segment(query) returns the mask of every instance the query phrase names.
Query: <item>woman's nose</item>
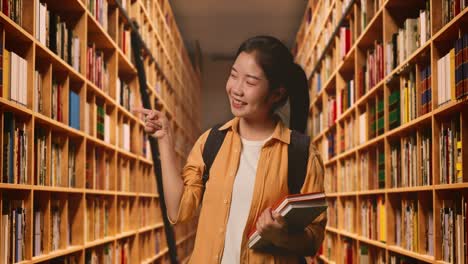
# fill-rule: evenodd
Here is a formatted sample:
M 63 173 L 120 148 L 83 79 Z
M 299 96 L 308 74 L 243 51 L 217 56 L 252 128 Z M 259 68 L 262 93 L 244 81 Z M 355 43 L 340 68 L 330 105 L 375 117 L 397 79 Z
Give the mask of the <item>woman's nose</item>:
M 235 83 L 232 90 L 234 94 L 234 95 L 238 96 L 242 96 L 243 94 L 243 92 L 241 82 L 239 82 L 239 81 Z

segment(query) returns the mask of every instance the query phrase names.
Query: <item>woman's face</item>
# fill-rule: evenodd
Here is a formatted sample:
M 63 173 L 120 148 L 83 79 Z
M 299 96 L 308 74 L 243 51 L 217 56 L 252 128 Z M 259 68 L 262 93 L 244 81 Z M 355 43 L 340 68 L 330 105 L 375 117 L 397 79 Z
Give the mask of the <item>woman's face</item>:
M 234 116 L 254 120 L 268 117 L 275 102 L 279 100 L 276 96 L 277 92 L 269 92 L 269 84 L 263 71 L 256 61 L 254 52 L 249 53 L 241 52 L 234 63 L 231 70 L 226 86 L 226 90 L 229 98 L 231 110 Z

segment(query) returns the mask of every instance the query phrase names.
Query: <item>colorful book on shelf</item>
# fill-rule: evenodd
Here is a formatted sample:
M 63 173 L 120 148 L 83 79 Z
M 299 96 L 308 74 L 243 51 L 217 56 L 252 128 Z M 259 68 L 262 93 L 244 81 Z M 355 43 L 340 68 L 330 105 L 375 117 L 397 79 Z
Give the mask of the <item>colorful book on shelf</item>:
M 62 162 L 62 153 L 61 149 L 63 144 L 60 140 L 56 140 L 52 142 L 51 164 L 50 162 L 51 174 L 50 176 L 51 180 L 51 185 L 54 186 L 62 186 L 62 173 L 61 175 L 62 170 L 61 166 Z
M 378 188 L 380 189 L 384 189 L 385 187 L 385 153 L 380 147 L 377 151 L 378 155 Z
M 284 218 L 288 225 L 288 230 L 299 232 L 303 229 L 327 209 L 327 204 L 324 193 L 308 193 L 306 194 L 302 194 L 288 195 L 277 202 L 272 208 L 272 212 L 278 213 Z M 261 237 L 260 233 L 256 229 L 252 229 L 248 236 L 249 240 L 249 248 L 254 249 L 259 249 L 268 247 L 270 243 Z
M 417 160 L 418 156 L 417 149 L 416 134 L 411 135 L 402 139 L 403 152 L 402 150 L 403 159 L 402 163 L 403 187 L 413 187 L 419 185 L 418 178 L 418 171 Z
M 468 33 L 465 33 L 463 36 L 456 40 L 454 44 L 455 56 L 455 60 L 454 64 L 455 70 L 455 93 L 456 99 L 460 99 L 468 95 Z
M 13 154 L 14 134 L 15 120 L 11 112 L 4 113 L 3 136 L 3 162 L 2 166 L 3 172 L 3 183 L 13 183 Z
M 69 145 L 68 164 L 68 187 L 75 187 L 76 183 L 76 154 L 77 148 L 75 144 L 76 143 L 70 142 Z
M 462 150 L 462 140 L 460 135 L 458 134 L 456 138 L 455 136 L 455 154 L 454 152 L 455 158 L 456 183 L 462 183 L 463 181 L 463 169 Z
M 468 33 L 463 36 L 463 79 L 464 94 L 463 92 L 464 97 L 465 96 L 468 96 Z
M 328 110 L 329 108 L 328 115 L 328 122 L 327 126 L 330 127 L 335 123 L 337 116 L 337 102 L 335 97 L 333 96 L 331 96 L 328 100 Z
M 402 123 L 407 123 L 414 119 L 418 116 L 416 104 L 417 103 L 416 96 L 417 96 L 415 71 L 414 67 L 411 67 L 408 76 L 404 76 L 402 79 L 402 92 L 403 90 L 402 101 L 403 105 L 402 112 L 403 117 L 402 119 Z
M 454 18 L 460 14 L 468 5 L 468 3 L 464 0 L 445 0 L 440 2 L 442 2 L 442 19 L 443 25 L 447 24 L 448 23 Z
M 361 228 L 362 236 L 370 239 L 377 240 L 378 228 L 380 224 L 377 217 L 378 214 L 377 199 L 373 198 L 372 199 L 368 199 L 364 201 L 361 205 Z
M 35 161 L 36 180 L 35 184 L 40 185 L 46 185 L 46 168 L 47 170 L 46 162 L 47 144 L 45 131 L 41 128 L 38 128 L 35 135 L 36 136 L 36 140 L 35 144 L 36 148 L 36 156 L 37 154 Z
M 360 154 L 360 161 L 359 159 L 360 165 L 360 176 L 361 174 L 360 181 L 360 189 L 363 190 L 368 190 L 369 188 L 369 154 L 368 152 L 364 152 Z
M 123 146 L 122 144 L 123 149 L 127 151 L 131 151 L 131 148 L 130 143 L 131 145 L 130 125 L 126 123 L 123 123 L 122 126 Z
M 393 129 L 399 126 L 400 124 L 400 92 L 399 90 L 395 90 L 390 93 L 388 104 L 389 102 L 389 129 Z
M 317 94 L 321 91 L 322 87 L 322 82 L 321 75 L 318 71 L 318 73 L 316 73 L 316 90 Z
M 9 257 L 9 242 L 8 242 L 10 237 L 9 228 L 9 207 L 6 199 L 4 194 L 3 201 L 1 211 L 2 220 L 1 225 L 1 240 L 4 241 L 0 246 L 1 246 L 0 251 L 1 255 L 0 253 L 1 262 L 4 263 L 8 263 Z
M 461 161 L 461 166 L 457 166 L 459 160 L 462 161 L 462 142 L 459 116 L 457 116 L 452 120 L 447 122 L 441 123 L 441 129 L 439 139 L 440 158 L 439 161 L 439 173 L 440 177 L 439 179 L 441 184 L 449 184 L 458 183 L 463 181 L 463 165 Z
M 381 135 L 383 134 L 385 129 L 384 124 L 384 103 L 383 99 L 378 99 L 377 102 L 377 135 Z
M 63 90 L 62 92 L 63 87 L 62 84 L 58 83 L 55 79 L 52 83 L 52 118 L 60 122 L 64 121 L 63 120 L 63 115 L 62 96 Z
M 80 130 L 80 95 L 73 90 L 70 90 L 69 95 L 69 126 L 78 130 Z
M 344 239 L 343 256 L 343 264 L 351 264 L 355 263 L 353 261 L 354 258 L 353 253 L 353 247 L 351 239 L 346 238 Z
M 390 166 L 391 186 L 392 188 L 401 187 L 401 157 L 400 144 L 399 142 L 397 143 L 393 143 L 390 145 L 391 151 Z
M 421 10 L 420 9 L 419 20 L 419 29 L 420 41 L 420 45 L 422 45 L 427 41 L 430 39 L 431 35 L 431 28 L 430 30 L 431 24 L 430 6 L 430 2 L 431 1 L 427 0 L 425 2 L 425 8 Z
M 422 133 L 421 146 L 421 150 L 419 151 L 423 152 L 420 154 L 422 158 L 421 160 L 422 166 L 421 164 L 422 170 L 422 184 L 427 186 L 432 184 L 432 136 L 430 132 L 426 133 Z
M 432 110 L 432 99 L 431 78 L 431 69 L 430 65 L 426 67 L 421 71 L 420 91 L 419 92 L 421 96 L 421 103 L 420 110 L 421 115 L 428 113 Z
M 376 85 L 383 79 L 384 75 L 383 52 L 383 44 L 376 40 L 373 47 L 367 50 L 366 55 L 366 66 L 367 72 L 365 73 L 369 76 L 366 79 L 366 89 L 367 91 L 371 89 Z
M 453 47 L 446 55 L 442 57 L 437 61 L 438 73 L 438 104 L 439 106 L 456 99 L 457 98 L 456 93 L 456 85 L 455 74 L 456 70 L 455 65 L 455 50 Z
M 351 199 L 346 199 L 345 201 L 344 199 L 343 213 L 344 211 L 343 218 L 343 227 L 344 231 L 351 233 L 354 233 L 354 219 L 356 207 L 354 201 L 350 200 Z
M 375 137 L 376 135 L 376 109 L 374 104 L 372 104 L 369 106 L 368 125 L 369 126 L 368 133 L 368 139 L 371 139 Z
M 368 21 L 367 4 L 367 0 L 360 0 L 361 12 L 361 32 L 364 31 L 367 26 Z
M 22 9 L 23 11 L 23 0 L 3 0 L 0 4 L 1 11 L 12 20 L 19 25 L 22 26 L 23 18 Z
M 387 213 L 385 206 L 385 199 L 382 195 L 377 198 L 377 221 L 379 225 L 379 228 L 377 232 L 378 234 L 378 240 L 384 243 L 385 243 L 387 239 L 386 234 L 387 234 L 386 211 Z
M 455 40 L 455 89 L 456 97 L 457 99 L 461 98 L 464 94 L 463 79 L 463 38 L 462 38 Z
M 3 90 L 2 94 L 4 98 L 9 99 L 10 97 L 10 51 L 6 49 L 3 49 L 3 53 L 2 57 L 3 61 L 2 60 L 3 69 L 3 73 L 2 71 L 3 77 L 2 75 L 3 81 Z
M 425 95 L 424 96 L 426 105 L 425 112 L 428 113 L 432 111 L 432 74 L 431 67 L 429 64 L 426 69 L 425 79 L 426 85 Z
M 34 81 L 33 85 L 34 95 L 34 111 L 39 113 L 43 113 L 43 100 L 42 96 L 43 96 L 42 82 L 42 78 L 41 73 L 37 70 L 35 70 L 34 73 Z
M 412 251 L 418 251 L 419 247 L 419 239 L 418 231 L 420 227 L 420 223 L 418 215 L 418 200 L 404 200 L 402 206 L 403 214 L 402 212 L 403 218 L 403 224 L 404 222 L 402 237 L 404 237 L 404 241 L 405 249 Z
M 366 66 L 363 66 L 359 68 L 356 87 L 357 85 L 357 90 L 358 96 L 359 98 L 366 94 L 368 90 L 367 83 L 367 70 Z
M 33 256 L 39 256 L 43 254 L 43 249 L 44 243 L 43 245 L 44 237 L 44 213 L 40 210 L 36 210 L 34 213 L 34 236 L 33 241 L 34 239 L 33 252 Z
M 24 184 L 28 182 L 28 176 L 25 164 L 28 164 L 28 135 L 26 127 L 26 124 L 20 121 L 16 120 L 13 113 L 9 112 L 4 112 L 3 145 L 3 183 L 20 184 Z
M 342 130 L 338 130 L 339 135 L 337 136 L 339 136 L 338 153 L 342 153 L 346 150 L 345 137 L 345 133 L 344 129 L 340 129 Z
M 86 2 L 88 3 L 87 7 L 90 12 L 101 26 L 107 31 L 108 25 L 108 1 L 104 0 L 91 0 Z
M 19 104 L 26 106 L 27 104 L 27 78 L 26 78 L 28 62 L 23 58 L 15 53 L 16 52 L 5 49 L 3 51 L 3 89 L 3 97 Z
M 426 217 L 426 232 L 424 237 L 426 254 L 433 256 L 434 254 L 434 230 L 433 225 L 434 223 L 433 212 L 431 208 L 430 210 L 428 210 L 425 217 Z
M 2 232 L 0 232 L 2 235 L 2 252 L 1 259 L 2 263 L 14 263 L 24 261 L 26 252 L 25 249 L 25 237 L 27 217 L 28 215 L 23 200 L 11 200 L 4 194 L 2 198 L 3 202 L 2 209 Z
M 104 129 L 105 113 L 104 106 L 100 105 L 97 105 L 97 112 L 96 123 L 96 127 L 97 137 L 102 140 L 104 140 Z
M 349 24 L 348 25 L 344 25 L 340 27 L 340 57 L 341 59 L 345 57 L 351 48 L 352 44 L 351 43 L 351 30 Z
M 95 187 L 91 184 L 93 184 L 93 167 L 92 158 L 91 154 L 86 153 L 85 170 L 85 176 L 86 178 L 85 183 L 85 187 L 89 189 L 93 189 Z
M 328 150 L 327 149 L 328 157 L 329 158 L 333 158 L 335 156 L 336 152 L 335 153 L 336 148 L 335 143 L 335 131 L 331 131 L 327 136 Z

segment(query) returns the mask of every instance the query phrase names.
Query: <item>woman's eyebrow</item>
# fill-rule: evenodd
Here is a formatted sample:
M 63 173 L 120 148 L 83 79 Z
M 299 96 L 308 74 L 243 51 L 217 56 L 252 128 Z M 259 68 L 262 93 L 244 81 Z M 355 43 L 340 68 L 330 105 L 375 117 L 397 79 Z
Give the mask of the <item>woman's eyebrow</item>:
M 247 73 L 246 77 L 251 78 L 252 78 L 259 81 L 262 80 L 261 78 L 254 75 L 248 74 Z M 234 66 L 230 69 L 233 71 L 237 73 L 239 72 L 237 70 Z

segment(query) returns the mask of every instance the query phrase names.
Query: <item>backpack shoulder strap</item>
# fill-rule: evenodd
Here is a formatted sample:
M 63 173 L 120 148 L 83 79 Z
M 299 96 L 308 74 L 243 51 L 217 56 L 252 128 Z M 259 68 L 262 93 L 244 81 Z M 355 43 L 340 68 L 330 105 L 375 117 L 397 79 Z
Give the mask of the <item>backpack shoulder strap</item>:
M 307 166 L 309 154 L 310 137 L 292 129 L 290 143 L 288 147 L 288 186 L 290 194 L 295 194 L 300 193 L 300 191 L 304 182 L 307 170 Z
M 205 164 L 204 174 L 202 175 L 203 185 L 205 185 L 208 180 L 209 176 L 209 172 L 211 168 L 213 162 L 223 142 L 226 135 L 226 131 L 220 131 L 221 124 L 217 124 L 210 131 L 204 146 L 203 152 L 202 156 Z

